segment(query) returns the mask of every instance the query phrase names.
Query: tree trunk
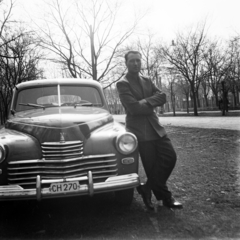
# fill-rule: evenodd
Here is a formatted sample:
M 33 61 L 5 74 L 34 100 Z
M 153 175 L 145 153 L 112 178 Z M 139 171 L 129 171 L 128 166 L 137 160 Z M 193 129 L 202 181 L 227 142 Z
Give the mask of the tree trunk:
M 193 99 L 194 109 L 194 116 L 198 116 L 198 111 L 197 108 L 198 110 L 197 104 L 196 93 L 194 87 L 194 86 L 195 85 L 191 84 L 192 95 Z
M 198 116 L 198 111 L 197 100 L 195 96 L 195 92 L 193 95 L 194 103 L 194 116 Z
M 239 102 L 239 89 L 237 85 L 236 90 L 236 106 L 238 106 Z
M 214 93 L 215 98 L 215 102 L 216 106 L 220 107 L 219 106 L 219 101 L 218 94 L 216 93 Z M 220 108 L 219 107 L 219 109 L 220 109 Z
M 197 107 L 200 108 L 201 106 L 199 98 L 199 95 L 197 91 L 194 93 L 196 94 L 195 97 L 196 95 Z
M 222 116 L 225 116 L 226 104 L 226 100 L 225 87 L 225 83 L 224 82 L 220 83 L 222 84 L 222 90 L 223 94 L 222 92 L 223 97 L 222 112 Z
M 171 99 L 173 112 L 173 116 L 176 116 L 175 107 L 175 96 L 173 95 L 171 95 Z
M 209 107 L 208 98 L 207 99 L 207 94 L 204 95 L 206 106 L 207 107 Z
M 237 99 L 236 100 L 236 95 L 235 91 L 232 92 L 233 96 L 233 107 L 237 106 L 236 105 Z
M 192 92 L 190 95 L 191 100 L 190 107 L 191 108 L 195 107 L 194 106 L 194 97 Z

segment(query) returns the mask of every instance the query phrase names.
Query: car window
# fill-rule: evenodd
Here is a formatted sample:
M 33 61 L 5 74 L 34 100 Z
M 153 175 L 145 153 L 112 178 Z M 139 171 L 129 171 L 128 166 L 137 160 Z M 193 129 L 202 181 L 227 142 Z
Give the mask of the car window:
M 36 100 L 37 102 L 37 104 L 44 105 L 52 104 L 53 105 L 58 105 L 58 95 L 48 95 L 50 96 L 45 96 L 41 97 Z M 80 96 L 72 95 L 61 95 L 61 104 L 68 103 L 79 103 L 81 102 L 81 98 Z
M 58 101 L 58 90 L 57 86 L 47 86 L 43 87 L 39 87 L 24 89 L 19 92 L 17 98 L 15 110 L 18 111 L 22 111 L 39 107 L 51 107 L 59 105 Z M 87 86 L 77 86 L 79 85 L 70 86 L 60 85 L 60 96 L 61 106 L 66 106 L 78 104 L 89 102 L 92 103 L 92 106 L 103 106 L 100 94 L 96 88 Z
M 58 94 L 57 86 L 48 86 L 46 87 L 38 87 L 25 89 L 21 90 L 18 94 L 17 99 L 15 110 L 18 111 L 22 111 L 35 108 L 33 107 L 35 106 L 31 106 L 21 105 L 22 104 L 40 104 L 36 101 L 40 98 L 43 97 L 53 96 L 57 96 Z
M 93 87 L 85 86 L 68 86 L 62 85 L 64 86 L 60 86 L 61 100 L 62 101 L 63 99 L 63 102 L 73 102 L 77 103 L 85 101 L 92 103 L 93 105 L 102 106 L 102 101 L 99 93 L 97 89 Z

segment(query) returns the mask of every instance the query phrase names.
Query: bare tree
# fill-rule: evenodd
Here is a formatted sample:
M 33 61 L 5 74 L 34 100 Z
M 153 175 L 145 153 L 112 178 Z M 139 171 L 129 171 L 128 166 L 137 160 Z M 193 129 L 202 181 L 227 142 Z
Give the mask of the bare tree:
M 186 105 L 187 113 L 189 113 L 190 103 L 189 105 L 190 90 L 191 92 L 190 86 L 188 81 L 182 77 L 179 77 L 178 83 L 180 92 L 183 94 L 186 100 Z
M 0 0 L 0 5 L 1 9 L 4 9 L 0 12 L 2 12 L 0 20 L 0 37 L 2 36 L 4 29 L 9 21 L 10 19 L 11 14 L 13 6 L 13 1 L 11 0 L 9 6 L 5 3 L 7 2 L 3 0 Z M 6 5 L 8 6 L 3 6 Z
M 1 8 L 0 15 L 0 58 L 2 58 L 4 57 L 2 49 L 5 44 L 5 43 L 2 39 L 4 32 L 8 26 L 8 22 L 10 21 L 11 14 L 13 6 L 13 2 L 12 1 L 8 2 L 8 5 L 5 0 L 0 0 L 0 10 Z M 7 99 L 3 99 L 3 101 L 0 101 L 0 115 L 1 123 L 2 125 L 5 119 L 5 106 L 4 101 Z M 0 83 L 0 91 L 1 95 L 4 89 L 3 84 L 3 79 L 2 77 L 4 69 L 1 63 L 0 64 L 0 78 L 1 76 Z
M 226 74 L 226 72 L 229 67 L 229 57 L 226 51 L 223 46 L 222 46 L 217 42 L 211 42 L 213 43 L 208 43 L 208 47 L 204 54 L 204 64 L 206 65 L 207 73 L 206 79 L 208 84 L 207 84 L 211 89 L 215 97 L 216 101 L 216 105 L 219 105 L 219 96 L 218 96 L 221 89 L 221 83 L 224 79 Z
M 0 77 L 1 79 L 0 90 L 1 114 L 1 122 L 3 123 L 6 119 L 8 115 L 9 107 L 11 101 L 13 88 L 19 83 L 30 80 L 36 79 L 42 76 L 42 70 L 38 66 L 39 61 L 42 57 L 40 53 L 39 53 L 35 44 L 35 41 L 31 34 L 20 29 L 13 34 L 14 36 L 8 34 L 2 34 L 3 45 L 0 51 L 2 53 L 0 57 Z M 17 36 L 21 36 L 14 40 L 9 41 L 9 39 L 13 39 Z
M 198 115 L 197 106 L 197 95 L 199 84 L 200 63 L 203 57 L 203 52 L 206 42 L 205 26 L 199 28 L 199 27 L 195 30 L 189 32 L 187 36 L 185 36 L 182 34 L 178 34 L 176 41 L 169 47 L 165 47 L 161 48 L 160 53 L 164 55 L 169 62 L 175 69 L 180 74 L 188 81 L 190 85 L 194 103 L 194 115 L 196 116 Z
M 150 33 L 149 32 L 145 39 L 138 39 L 137 44 L 137 49 L 141 52 L 142 56 L 142 70 L 141 70 L 143 74 L 149 76 L 156 84 L 158 83 L 158 79 L 157 78 L 161 70 L 161 66 L 162 60 L 157 54 L 155 50 L 156 49 L 156 45 L 154 39 L 154 35 Z
M 203 94 L 205 102 L 206 107 L 209 107 L 208 99 L 209 91 L 210 93 L 210 88 L 207 80 L 208 78 L 203 76 L 200 78 L 202 78 L 201 82 L 200 80 L 203 92 Z
M 176 107 L 178 107 L 178 108 L 182 105 L 182 101 L 180 102 L 176 100 L 181 99 L 182 99 L 183 91 L 183 80 L 181 76 L 175 69 L 175 68 L 170 67 L 166 67 L 164 73 L 164 78 L 165 80 L 163 84 L 164 88 L 164 90 L 167 94 L 167 97 L 170 98 L 171 102 L 172 109 L 173 113 L 173 116 L 176 116 Z
M 175 87 L 175 83 L 176 79 L 172 77 L 171 73 L 169 76 L 171 76 L 169 80 L 169 89 L 171 101 L 172 105 L 173 115 L 176 116 L 176 96 Z
M 100 82 L 109 80 L 108 76 L 119 64 L 118 59 L 120 55 L 119 49 L 122 44 L 131 36 L 135 29 L 137 24 L 137 20 L 130 24 L 128 30 L 121 32 L 117 32 L 115 28 L 119 6 L 117 3 L 113 4 L 108 1 L 104 0 L 72 1 L 70 6 L 66 7 L 65 1 L 57 0 L 53 0 L 48 3 L 50 14 L 46 19 L 45 28 L 39 27 L 41 35 L 41 43 L 44 48 L 54 53 L 54 57 L 49 59 L 61 64 L 68 70 L 72 77 L 92 78 Z
M 231 61 L 230 62 L 230 67 L 228 72 L 228 76 L 225 80 L 226 87 L 229 87 L 224 91 L 228 90 L 233 94 L 234 100 L 234 105 L 235 107 L 238 103 L 239 105 L 239 97 L 238 97 L 240 86 L 240 39 L 238 35 L 237 37 L 233 37 L 229 42 L 229 48 L 228 46 L 229 52 L 228 50 L 230 57 Z
M 13 41 L 19 37 L 18 35 L 16 36 L 12 36 L 12 38 L 8 38 L 8 41 L 3 41 L 2 37 L 4 33 L 5 32 L 10 31 L 10 26 L 8 25 L 12 23 L 15 22 L 11 20 L 11 16 L 14 5 L 14 3 L 12 0 L 8 1 L 4 0 L 0 0 L 0 10 L 1 8 L 0 15 L 0 48 L 4 47 L 4 45 L 9 43 L 9 42 Z M 0 57 L 10 57 L 8 56 L 4 56 L 0 51 Z

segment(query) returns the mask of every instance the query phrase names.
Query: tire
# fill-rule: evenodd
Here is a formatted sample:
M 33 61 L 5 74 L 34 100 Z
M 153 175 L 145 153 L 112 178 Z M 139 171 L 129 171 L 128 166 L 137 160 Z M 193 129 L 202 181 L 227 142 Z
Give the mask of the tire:
M 133 189 L 128 189 L 120 191 L 116 191 L 115 194 L 115 201 L 119 204 L 123 206 L 130 206 L 132 202 L 134 194 L 134 189 L 132 188 Z

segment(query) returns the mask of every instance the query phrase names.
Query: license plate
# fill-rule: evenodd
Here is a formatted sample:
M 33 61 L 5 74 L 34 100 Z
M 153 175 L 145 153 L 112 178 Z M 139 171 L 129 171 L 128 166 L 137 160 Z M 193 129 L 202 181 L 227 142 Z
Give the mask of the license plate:
M 80 185 L 79 182 L 75 181 L 77 182 L 72 182 L 56 183 L 52 183 L 49 189 L 51 193 L 52 192 L 55 193 L 60 193 L 69 192 L 78 191 L 80 189 Z

